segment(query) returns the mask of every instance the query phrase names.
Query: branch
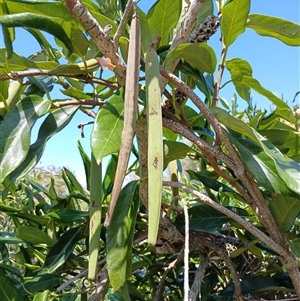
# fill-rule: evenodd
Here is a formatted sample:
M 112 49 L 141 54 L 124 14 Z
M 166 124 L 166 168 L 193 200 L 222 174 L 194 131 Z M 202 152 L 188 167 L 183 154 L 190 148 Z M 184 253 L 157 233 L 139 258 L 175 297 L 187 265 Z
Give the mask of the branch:
M 106 103 L 103 101 L 87 100 L 83 100 L 71 99 L 73 100 L 63 101 L 57 101 L 52 103 L 52 106 L 58 107 L 62 107 L 72 105 L 79 105 L 77 106 L 85 105 L 96 106 L 100 106 L 100 107 L 104 105 Z
M 194 281 L 190 290 L 188 298 L 189 301 L 196 301 L 197 297 L 198 297 L 203 279 L 205 275 L 206 268 L 208 264 L 208 256 L 204 253 L 202 253 L 201 256 L 201 262 L 196 271 Z
M 202 113 L 206 117 L 207 121 L 211 124 L 214 129 L 216 134 L 223 143 L 229 152 L 231 158 L 234 163 L 234 169 L 233 167 L 234 172 L 237 177 L 245 172 L 244 166 L 237 152 L 232 145 L 230 140 L 224 131 L 220 123 L 205 104 L 189 86 L 172 73 L 165 70 L 161 67 L 159 72 L 177 86 L 177 88 L 190 98 L 195 105 Z
M 65 3 L 70 12 L 81 25 L 90 36 L 97 46 L 99 50 L 103 53 L 103 55 L 110 59 L 113 65 L 115 65 L 114 72 L 118 78 L 118 82 L 121 86 L 125 86 L 125 67 L 122 62 L 121 58 L 119 56 L 116 48 L 108 33 L 103 30 L 97 21 L 84 6 L 79 0 L 64 0 Z
M 116 50 L 118 47 L 119 39 L 129 19 L 129 15 L 133 5 L 132 0 L 129 0 L 126 5 L 123 16 L 115 34 L 113 38 L 113 43 Z
M 201 193 L 186 185 L 176 182 L 164 181 L 163 184 L 165 186 L 177 187 L 183 189 L 188 192 L 196 196 L 201 202 L 210 206 L 227 216 L 236 221 L 240 224 L 247 230 L 254 235 L 264 243 L 273 249 L 282 256 L 282 259 L 290 259 L 290 254 L 280 245 L 271 238 L 266 235 L 252 224 L 241 217 L 237 214 L 210 199 L 208 196 Z
M 194 24 L 197 19 L 197 17 L 202 8 L 205 1 L 206 0 L 190 0 L 185 2 L 189 3 L 188 4 L 188 9 L 185 15 L 180 27 L 177 31 L 175 38 L 174 38 L 170 48 L 170 51 L 179 45 L 186 42 L 188 39 L 192 31 L 193 27 Z M 175 68 L 180 60 L 181 59 L 177 59 L 172 62 L 168 67 L 168 71 L 172 72 L 176 69 Z M 163 91 L 167 83 L 167 82 L 166 78 L 162 78 L 161 81 L 161 91 Z
M 6 74 L 0 75 L 0 81 L 9 80 L 17 80 L 24 77 L 41 75 L 56 76 L 52 74 L 51 70 L 41 69 L 38 69 L 34 70 L 28 70 L 11 72 Z M 84 74 L 74 74 L 62 73 L 64 74 L 60 74 L 57 76 L 63 77 L 69 77 L 79 79 L 81 79 L 89 83 L 94 83 L 103 85 L 111 89 L 115 90 L 120 88 L 118 84 L 119 83 L 116 83 L 97 78 L 93 77 L 88 76 L 90 75 Z

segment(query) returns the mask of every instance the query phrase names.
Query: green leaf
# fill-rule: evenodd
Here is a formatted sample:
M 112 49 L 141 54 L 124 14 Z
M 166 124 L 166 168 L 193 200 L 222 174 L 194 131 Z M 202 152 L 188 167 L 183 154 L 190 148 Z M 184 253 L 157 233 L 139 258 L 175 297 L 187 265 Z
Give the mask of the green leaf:
M 52 246 L 54 242 L 45 232 L 35 227 L 27 226 L 23 226 L 19 228 L 18 229 L 18 237 L 29 243 L 33 245 L 37 245 L 44 244 L 47 246 Z
M 283 234 L 289 231 L 290 227 L 291 228 L 300 212 L 300 200 L 286 195 L 277 195 L 270 201 L 269 206 L 270 210 L 278 227 Z
M 44 274 L 40 276 L 37 276 L 31 279 L 27 280 L 24 284 L 25 289 L 31 293 L 35 293 L 41 291 L 47 290 L 54 291 L 60 284 L 63 279 L 61 276 L 53 273 L 51 274 Z
M 107 256 L 106 258 L 109 277 L 114 290 L 118 290 L 131 275 L 132 257 L 132 246 L 134 231 L 136 217 L 139 204 L 139 196 L 138 181 L 132 181 L 123 188 L 113 213 L 107 235 Z
M 66 6 L 61 2 L 56 2 L 34 1 L 21 1 L 9 0 L 5 0 L 8 10 L 10 14 L 16 14 L 20 13 L 29 12 L 38 14 L 42 16 L 51 16 L 62 19 L 66 21 L 72 22 L 76 25 L 74 18 L 69 12 Z
M 120 149 L 121 137 L 122 130 L 124 121 L 124 101 L 122 95 L 113 95 L 108 101 L 99 111 L 95 120 L 93 131 L 91 137 L 91 144 L 92 150 L 97 162 L 102 158 L 112 153 L 116 152 Z
M 276 17 L 266 15 L 256 14 L 249 14 L 247 22 L 246 27 L 250 28 L 256 31 L 259 35 L 271 37 L 275 38 L 290 46 L 300 46 L 300 25 L 296 23 L 283 19 Z
M 33 28 L 45 31 L 59 39 L 67 48 L 69 52 L 69 56 L 73 51 L 73 46 L 71 41 L 64 29 L 62 25 L 66 21 L 63 19 L 59 19 L 53 16 L 51 17 L 42 16 L 38 14 L 30 13 L 20 13 L 16 14 L 8 15 L 4 16 L 0 16 L 0 23 L 8 27 L 26 27 Z
M 78 141 L 77 139 L 77 146 L 81 156 L 84 167 L 86 178 L 86 186 L 88 191 L 90 188 L 90 164 L 91 164 L 89 156 L 87 155 L 82 146 L 79 139 Z
M 86 195 L 86 194 L 83 188 L 77 179 L 70 170 L 69 170 L 65 167 L 63 167 L 64 171 L 70 182 L 72 184 L 74 188 L 74 190 L 79 191 L 82 195 Z
M 149 24 L 149 28 L 151 29 L 151 38 L 155 35 L 161 37 L 161 45 L 169 44 L 170 40 L 170 34 L 176 25 L 179 19 L 181 11 L 181 6 L 182 0 L 159 0 L 152 6 L 147 15 L 147 19 Z M 145 31 L 142 35 L 148 35 Z
M 234 190 L 229 187 L 228 186 L 205 175 L 200 172 L 196 172 L 192 170 L 186 170 L 186 171 L 192 179 L 200 181 L 203 185 L 218 192 L 220 191 L 225 192 L 234 192 Z
M 252 140 L 232 131 L 230 132 L 231 136 L 230 137 L 239 151 L 248 170 L 257 181 L 259 185 L 263 187 L 269 191 L 273 191 L 276 193 L 289 193 L 288 187 L 280 177 L 276 169 L 276 167 L 273 161 L 263 150 L 259 145 Z
M 0 291 L 1 301 L 25 301 L 25 300 L 22 295 L 20 290 L 16 288 L 15 284 L 12 280 L 6 273 L 4 269 L 0 267 Z
M 85 211 L 78 210 L 67 208 L 65 208 L 61 210 L 56 212 L 50 212 L 45 216 L 57 219 L 63 222 L 71 224 L 74 222 L 78 222 L 78 221 L 83 219 L 84 217 L 85 219 L 89 216 L 89 212 Z
M 163 141 L 164 151 L 164 169 L 167 167 L 170 162 L 174 160 L 183 159 L 190 153 L 194 153 L 194 150 L 190 148 L 190 147 L 183 143 L 175 141 L 171 141 L 165 140 Z
M 252 76 L 252 69 L 249 63 L 245 60 L 237 58 L 229 60 L 226 61 L 226 67 L 229 71 L 231 75 L 232 80 L 235 86 L 236 90 L 241 97 L 247 101 L 250 101 L 250 88 L 246 85 L 241 84 L 240 82 L 245 75 L 248 76 Z
M 297 239 L 293 240 L 289 240 L 288 243 L 291 250 L 295 256 L 299 259 L 300 259 L 300 239 Z
M 244 32 L 246 23 L 250 8 L 250 0 L 233 0 L 226 3 L 221 10 L 222 14 L 221 25 L 221 29 L 224 40 L 224 44 L 228 47 L 233 43 L 238 36 Z
M 44 100 L 37 96 L 28 96 L 23 99 L 13 108 L 11 112 L 6 115 L 4 120 L 0 125 L 0 134 L 1 132 L 0 141 L 0 183 L 24 161 L 28 153 L 30 145 L 30 132 L 37 119 L 46 113 L 49 109 L 51 105 L 50 100 Z
M 182 58 L 187 62 L 193 67 L 200 70 L 205 72 L 212 73 L 215 71 L 217 61 L 216 56 L 214 51 L 208 44 L 202 43 L 197 43 L 193 44 L 187 43 L 186 44 L 182 44 L 178 46 L 169 52 L 165 60 L 164 66 L 167 70 L 168 67 L 174 60 Z
M 192 230 L 219 231 L 221 229 L 223 224 L 229 222 L 230 218 L 216 210 L 208 205 L 200 204 L 201 205 L 196 205 L 192 207 L 188 210 L 189 218 L 189 228 Z M 179 229 L 184 229 L 185 223 L 184 215 L 180 214 L 176 219 L 175 224 Z
M 78 108 L 77 106 L 66 106 L 52 111 L 46 118 L 41 125 L 39 130 L 37 139 L 30 147 L 27 155 L 25 159 L 18 168 L 17 168 L 8 176 L 9 183 L 20 177 L 21 177 L 31 170 L 39 161 L 44 151 L 46 143 L 51 137 L 60 131 L 68 125 Z
M 72 253 L 79 240 L 83 238 L 83 230 L 81 227 L 77 227 L 69 230 L 63 233 L 63 234 L 58 240 L 53 247 L 52 247 L 47 255 L 43 268 L 47 270 L 47 271 L 51 273 L 57 269 L 60 266 L 65 263 L 65 262 Z
M 269 99 L 275 106 L 281 109 L 285 109 L 286 111 L 286 117 L 288 121 L 294 124 L 297 124 L 297 122 L 290 106 L 281 99 L 271 92 L 263 87 L 261 85 L 258 80 L 252 77 L 248 76 L 243 76 L 240 82 L 238 83 L 240 83 L 247 86 L 262 95 Z
M 34 296 L 33 301 L 48 301 L 51 293 L 49 290 L 45 290 L 45 291 L 34 294 Z
M 274 169 L 275 174 L 277 173 L 280 177 L 291 190 L 299 194 L 300 192 L 300 185 L 299 170 L 300 166 L 294 161 L 282 155 L 277 148 L 252 128 L 245 123 L 241 120 L 237 119 L 230 115 L 225 111 L 220 108 L 211 108 L 212 112 L 219 121 L 227 127 L 241 134 L 246 136 L 258 144 L 262 150 L 263 150 L 267 157 L 272 160 L 275 165 L 276 172 Z
M 38 216 L 30 213 L 26 213 L 18 212 L 20 213 L 12 214 L 8 214 L 11 216 L 15 216 L 28 221 L 37 223 L 38 224 L 43 226 L 47 226 L 50 220 L 50 218 L 42 216 Z
M 4 71 L 8 72 L 15 71 L 20 71 L 25 70 L 29 68 L 43 69 L 47 69 L 50 70 L 54 68 L 59 65 L 55 62 L 49 61 L 37 62 L 27 59 L 21 56 L 20 56 L 14 52 L 11 58 L 10 59 L 6 59 L 6 52 L 4 48 L 0 48 L 0 62 L 5 62 L 8 64 L 2 66 L 4 67 L 0 69 L 0 74 L 3 74 Z

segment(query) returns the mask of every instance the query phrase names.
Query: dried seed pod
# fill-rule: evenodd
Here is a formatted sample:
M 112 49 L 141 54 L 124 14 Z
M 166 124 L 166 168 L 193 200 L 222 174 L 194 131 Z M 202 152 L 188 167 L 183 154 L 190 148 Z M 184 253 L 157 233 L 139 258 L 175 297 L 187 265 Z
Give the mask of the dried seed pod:
M 197 28 L 196 27 L 190 35 L 190 36 L 188 40 L 189 43 L 201 43 L 207 41 L 216 31 L 219 25 L 220 25 L 219 18 L 213 15 L 211 15 L 206 18 L 204 22 L 200 24 Z
M 177 88 L 175 88 L 175 101 L 178 106 L 182 106 L 186 98 L 186 95 Z M 175 115 L 176 111 L 174 107 L 172 102 L 167 98 L 165 98 L 162 103 L 162 107 L 168 111 L 169 112 Z M 164 115 L 163 113 L 163 117 L 165 117 Z

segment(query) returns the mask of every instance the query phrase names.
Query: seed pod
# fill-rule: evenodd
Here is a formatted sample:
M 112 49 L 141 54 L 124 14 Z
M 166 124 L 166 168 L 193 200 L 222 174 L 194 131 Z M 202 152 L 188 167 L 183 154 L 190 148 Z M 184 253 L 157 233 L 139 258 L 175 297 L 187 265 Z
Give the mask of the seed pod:
M 220 25 L 219 18 L 213 15 L 207 17 L 203 23 L 202 23 L 196 28 L 193 31 L 190 35 L 189 40 L 188 38 L 188 43 L 201 43 L 207 41 L 216 31 L 219 25 Z

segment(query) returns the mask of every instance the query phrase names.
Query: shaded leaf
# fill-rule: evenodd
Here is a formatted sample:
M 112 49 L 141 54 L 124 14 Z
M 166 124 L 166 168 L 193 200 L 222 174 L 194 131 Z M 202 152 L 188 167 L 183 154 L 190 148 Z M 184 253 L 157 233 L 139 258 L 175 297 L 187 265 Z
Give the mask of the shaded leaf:
M 289 240 L 288 243 L 291 250 L 295 256 L 299 259 L 300 259 L 300 239 L 297 239 L 293 240 Z
M 57 219 L 63 222 L 69 223 L 70 224 L 77 221 L 81 220 L 82 218 L 86 218 L 89 216 L 89 212 L 88 211 L 84 211 L 67 208 L 65 208 L 61 210 L 56 212 L 49 212 L 47 215 L 47 217 L 49 217 Z
M 221 229 L 223 224 L 229 222 L 230 218 L 216 210 L 208 205 L 202 204 L 191 207 L 188 209 L 189 221 L 189 228 L 194 230 L 217 231 Z M 184 229 L 185 225 L 185 219 L 183 214 L 179 214 L 175 222 L 176 227 L 180 229 Z
M 193 67 L 200 70 L 205 72 L 212 73 L 215 71 L 217 61 L 216 56 L 214 51 L 208 44 L 202 43 L 193 43 L 195 44 L 185 43 L 187 44 L 182 44 L 178 46 L 169 52 L 165 60 L 164 66 L 167 70 L 169 65 L 173 61 L 177 59 L 183 59 L 187 62 Z
M 53 273 L 51 274 L 44 274 L 40 276 L 37 276 L 31 279 L 27 280 L 24 284 L 25 289 L 31 293 L 33 293 L 46 290 L 54 291 L 59 284 L 60 284 L 63 278 L 59 275 Z
M 132 181 L 123 188 L 113 213 L 107 235 L 107 256 L 106 258 L 109 277 L 114 290 L 118 290 L 131 275 L 132 255 L 132 244 L 136 217 L 139 204 L 139 198 L 138 181 Z
M 47 255 L 43 268 L 50 272 L 52 272 L 55 270 L 65 262 L 72 253 L 79 240 L 82 239 L 83 235 L 83 229 L 81 228 L 76 227 L 69 230 L 63 233 L 63 234 L 58 240 L 53 247 L 52 247 Z
M 23 226 L 18 228 L 18 237 L 29 243 L 33 245 L 45 244 L 45 245 L 49 246 L 53 245 L 54 241 L 43 231 L 35 227 L 27 226 Z
M 164 168 L 166 168 L 171 161 L 179 159 L 184 159 L 187 155 L 189 153 L 194 153 L 194 150 L 190 148 L 190 147 L 183 143 L 175 141 L 171 141 L 165 140 L 163 141 L 164 151 Z
M 242 157 L 243 161 L 246 166 L 248 170 L 257 181 L 259 186 L 263 187 L 269 191 L 273 191 L 276 193 L 289 193 L 288 187 L 280 177 L 276 169 L 276 167 L 273 161 L 264 151 L 259 145 L 252 140 L 231 131 L 231 135 L 230 137 L 239 151 Z
M 30 145 L 30 132 L 32 127 L 38 118 L 45 114 L 49 109 L 51 104 L 50 100 L 45 100 L 35 95 L 26 97 L 15 106 L 10 113 L 6 115 L 4 120 L 0 125 L 0 182 L 1 182 L 23 162 L 27 155 Z
M 277 195 L 270 201 L 269 206 L 270 210 L 279 229 L 282 233 L 286 233 L 290 229 L 299 213 L 300 213 L 300 200 L 286 195 Z
M 161 37 L 161 45 L 169 44 L 170 40 L 170 34 L 173 29 L 176 25 L 180 16 L 181 9 L 181 5 L 182 1 L 180 0 L 160 0 L 155 3 L 150 9 L 147 15 L 147 20 L 149 24 L 149 28 L 153 33 L 149 35 L 152 37 L 155 35 Z
M 224 39 L 224 43 L 227 47 L 231 45 L 235 40 L 238 36 L 244 32 L 248 14 L 250 9 L 250 0 L 232 0 L 227 2 L 222 8 L 221 12 L 222 12 L 221 26 L 222 34 Z
M 91 137 L 91 145 L 93 153 L 97 161 L 106 156 L 119 150 L 121 141 L 121 136 L 124 120 L 124 101 L 122 95 L 113 95 L 105 104 L 99 111 L 95 120 L 93 131 Z
M 246 27 L 250 28 L 256 31 L 259 35 L 271 37 L 275 38 L 290 46 L 300 46 L 300 25 L 290 21 L 276 17 L 266 15 L 256 14 L 249 14 L 247 22 Z
M 288 158 L 283 156 L 275 146 L 263 137 L 256 131 L 241 120 L 235 118 L 230 115 L 225 111 L 220 108 L 212 108 L 211 110 L 218 120 L 222 123 L 227 127 L 237 132 L 246 136 L 256 142 L 264 152 L 274 163 L 276 168 L 276 172 L 284 182 L 288 188 L 300 195 L 300 176 L 299 171 L 300 165 L 296 162 Z
M 20 290 L 16 288 L 16 287 L 13 281 L 9 278 L 4 269 L 0 267 L 0 291 L 1 301 L 13 301 L 11 300 L 25 301 L 25 300 L 22 295 Z

